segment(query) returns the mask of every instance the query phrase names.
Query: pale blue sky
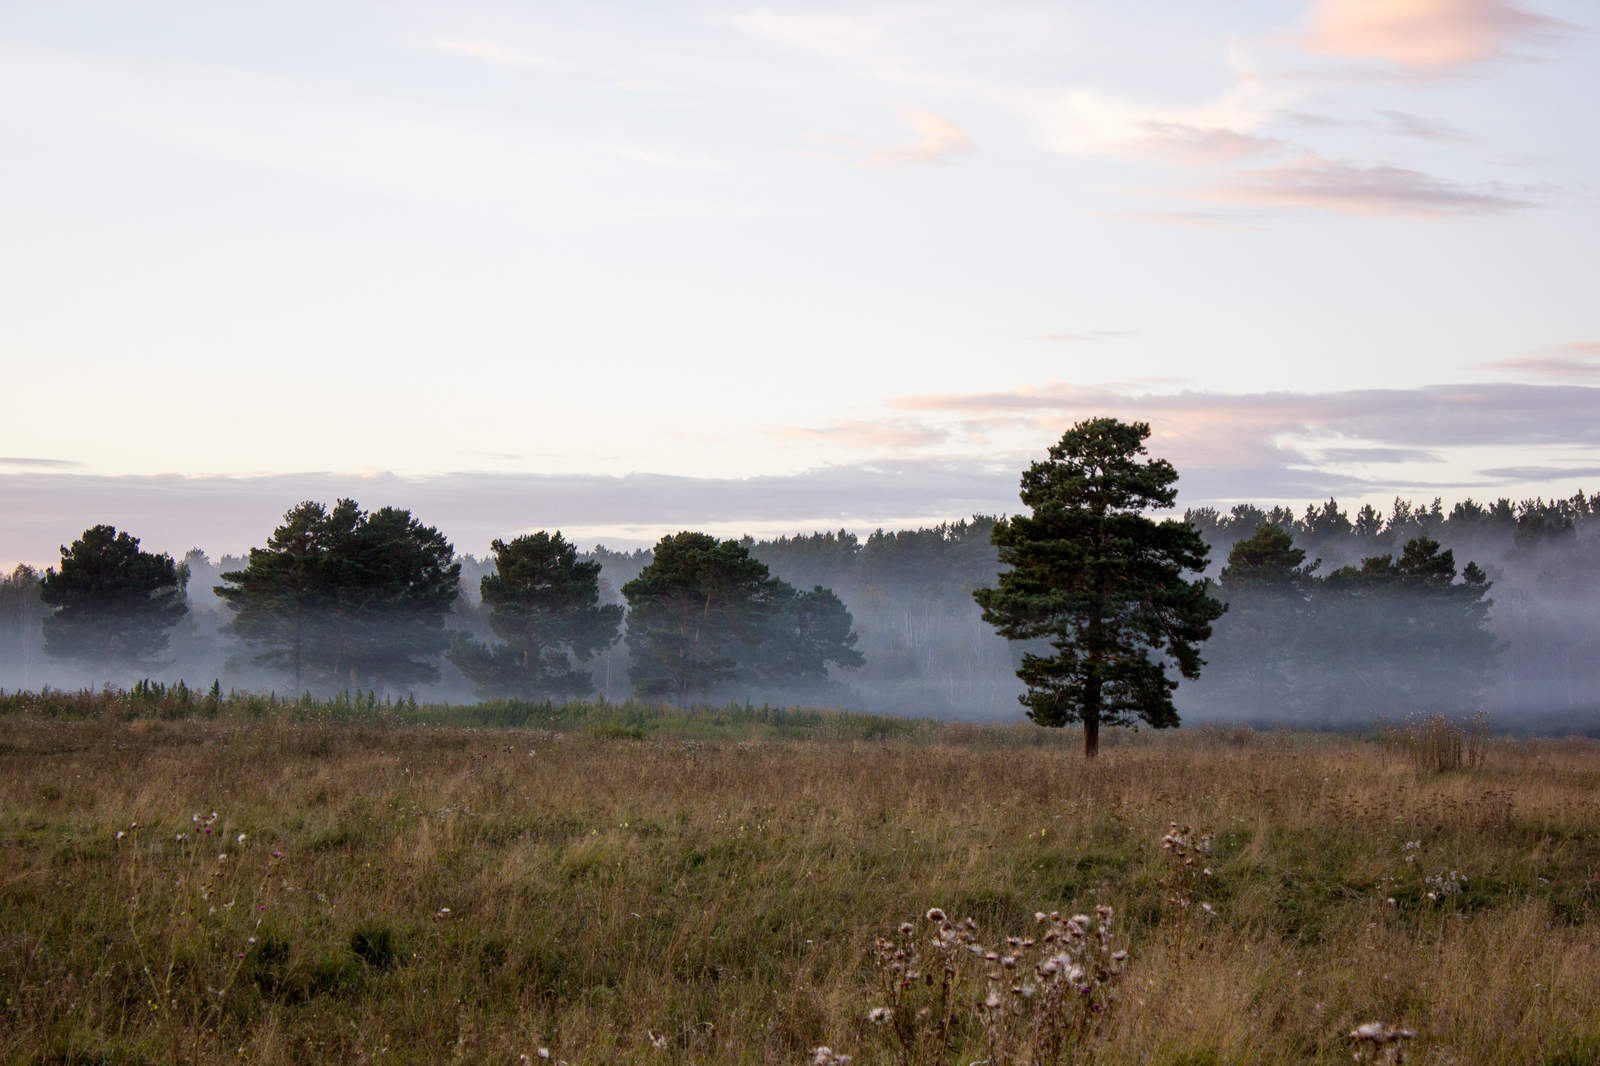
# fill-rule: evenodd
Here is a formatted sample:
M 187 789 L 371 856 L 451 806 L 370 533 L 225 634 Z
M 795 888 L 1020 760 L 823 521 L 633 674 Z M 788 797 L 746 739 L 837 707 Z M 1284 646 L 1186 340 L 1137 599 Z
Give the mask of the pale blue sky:
M 388 474 L 473 487 L 562 474 L 611 496 L 625 473 L 680 476 L 686 498 L 728 479 L 761 478 L 767 505 L 700 523 L 729 532 L 921 521 L 972 506 L 967 490 L 940 495 L 955 470 L 994 472 L 996 508 L 1012 497 L 1015 471 L 1079 416 L 1146 417 L 1186 478 L 1185 502 L 1522 495 L 1600 486 L 1600 108 L 1600 23 L 1594 3 L 1496 0 L 832 4 L 80 4 L 9 2 L 0 7 L 0 337 L 9 401 L 0 433 L 0 494 L 14 510 L 42 484 L 93 507 L 100 476 Z M 682 525 L 679 510 L 618 522 L 608 507 L 529 510 L 527 521 L 625 541 Z M 836 506 L 807 490 L 787 512 L 773 484 L 838 474 Z M 862 489 L 862 470 L 920 486 L 920 499 Z M 11 525 L 0 529 L 0 559 L 36 556 Z

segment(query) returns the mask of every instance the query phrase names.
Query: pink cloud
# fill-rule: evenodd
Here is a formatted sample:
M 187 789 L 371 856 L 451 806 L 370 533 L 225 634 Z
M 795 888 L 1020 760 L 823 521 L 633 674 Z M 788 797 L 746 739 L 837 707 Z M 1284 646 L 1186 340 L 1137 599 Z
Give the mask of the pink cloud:
M 1043 435 L 1053 435 L 1082 418 L 1108 415 L 1152 424 L 1151 452 L 1197 468 L 1276 469 L 1317 465 L 1299 447 L 1366 445 L 1418 449 L 1496 445 L 1560 445 L 1600 446 L 1600 389 L 1573 385 L 1530 385 L 1503 383 L 1317 393 L 1216 393 L 1189 391 L 1141 395 L 1057 383 L 994 393 L 909 395 L 890 400 L 888 406 L 900 412 L 960 416 L 966 428 L 1031 424 Z
M 1307 51 L 1358 59 L 1379 59 L 1412 70 L 1443 72 L 1506 55 L 1514 47 L 1568 28 L 1565 23 L 1532 13 L 1512 0 L 1313 0 L 1311 30 L 1297 41 Z
M 906 121 L 920 139 L 911 144 L 879 149 L 870 156 L 866 165 L 876 168 L 889 168 L 911 166 L 944 165 L 953 162 L 953 157 L 967 156 L 976 153 L 976 147 L 967 134 L 954 122 L 934 113 L 907 109 L 905 113 Z
M 1423 218 L 1439 218 L 1502 213 L 1532 204 L 1492 186 L 1469 186 L 1449 182 L 1415 170 L 1385 165 L 1365 167 L 1310 154 L 1273 166 L 1244 170 L 1197 193 L 1204 199 L 1221 202 L 1330 211 L 1351 215 Z
M 1540 378 L 1561 381 L 1582 381 L 1600 378 L 1600 342 L 1580 342 L 1552 347 L 1533 355 L 1477 364 L 1486 368 L 1509 370 Z

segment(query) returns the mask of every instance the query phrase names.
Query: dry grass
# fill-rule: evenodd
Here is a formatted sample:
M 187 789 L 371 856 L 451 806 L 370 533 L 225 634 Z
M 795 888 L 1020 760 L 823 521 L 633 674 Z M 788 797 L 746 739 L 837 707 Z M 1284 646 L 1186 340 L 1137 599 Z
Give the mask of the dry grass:
M 1600 744 L 1585 740 L 1490 742 L 1475 767 L 1437 774 L 1386 745 L 1336 737 L 1196 731 L 1164 736 L 1112 734 L 1096 763 L 1085 765 L 1070 736 L 967 727 L 872 742 L 637 740 L 629 730 L 551 731 L 341 727 L 224 715 L 214 720 L 48 721 L 23 715 L 0 717 L 0 1047 L 5 1062 L 516 1062 L 542 1047 L 566 1063 L 809 1062 L 820 1044 L 863 1065 L 896 1058 L 866 1018 L 879 992 L 873 944 L 933 905 L 975 920 L 985 942 L 1032 934 L 1034 913 L 1116 907 L 1119 945 L 1130 952 L 1111 1022 L 1079 1052 L 1103 1063 L 1350 1062 L 1352 1029 L 1374 1020 L 1415 1030 L 1407 1062 L 1593 1064 L 1600 1052 Z M 1160 843 L 1174 822 L 1212 838 L 1201 872 L 1182 888 L 1193 905 L 1174 915 L 1172 853 Z M 956 1028 L 961 1064 L 984 1058 L 984 1033 Z

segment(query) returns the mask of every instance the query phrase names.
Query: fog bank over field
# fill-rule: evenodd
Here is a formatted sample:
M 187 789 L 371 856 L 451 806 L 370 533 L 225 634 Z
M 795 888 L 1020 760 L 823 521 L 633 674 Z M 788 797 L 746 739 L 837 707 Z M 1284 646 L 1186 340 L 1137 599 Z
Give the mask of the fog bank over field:
M 1192 508 L 1187 515 L 1212 547 L 1208 576 L 1221 580 L 1214 594 L 1232 606 L 1202 651 L 1208 662 L 1200 681 L 1182 683 L 1176 699 L 1186 722 L 1225 721 L 1340 728 L 1432 710 L 1464 715 L 1487 709 L 1501 726 L 1594 732 L 1600 718 L 1600 511 L 1581 493 L 1561 501 L 1414 503 L 1396 499 L 1386 512 L 1327 504 L 1298 514 L 1284 507 Z M 707 693 L 711 701 L 747 698 L 961 719 L 1014 720 L 1021 716 L 1015 667 L 1022 649 L 997 637 L 980 616 L 971 591 L 992 583 L 998 563 L 988 537 L 994 519 L 982 517 L 859 536 L 846 530 L 744 540 L 751 555 L 796 589 L 831 588 L 851 612 L 865 665 L 854 670 L 831 669 L 827 685 L 789 692 L 730 681 Z M 252 662 L 253 651 L 224 630 L 233 616 L 212 589 L 247 560 L 195 549 L 180 558 L 190 612 L 175 627 L 160 665 L 109 677 L 45 657 L 39 630 L 47 609 L 25 570 L 11 575 L 0 590 L 0 684 L 9 689 L 130 683 L 144 676 L 194 686 L 289 691 L 285 675 Z M 1303 557 L 1279 584 L 1245 581 L 1242 565 L 1227 571 L 1231 550 L 1266 527 L 1277 528 Z M 492 556 L 461 554 L 460 595 L 446 622 L 449 628 L 494 643 L 478 583 L 493 570 Z M 623 603 L 619 590 L 651 561 L 651 552 L 594 546 L 582 556 L 601 565 L 601 602 Z M 627 644 L 619 642 L 587 663 L 598 693 L 613 701 L 631 694 Z M 474 686 L 441 657 L 439 682 L 390 693 L 426 701 L 473 701 Z M 1455 606 L 1433 602 L 1439 588 L 1407 582 L 1406 560 L 1433 541 L 1434 587 L 1447 552 Z M 1474 636 L 1471 603 L 1458 597 L 1470 562 L 1488 583 L 1487 637 Z

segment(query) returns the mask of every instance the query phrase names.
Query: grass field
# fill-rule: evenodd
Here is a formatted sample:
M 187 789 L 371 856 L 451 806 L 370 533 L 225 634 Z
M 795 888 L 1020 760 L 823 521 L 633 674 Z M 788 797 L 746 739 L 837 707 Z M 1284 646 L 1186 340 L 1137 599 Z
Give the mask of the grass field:
M 1115 910 L 1108 944 L 1129 954 L 1103 1010 L 1056 1049 L 1065 1061 L 1190 1064 L 1352 1061 L 1352 1028 L 1374 1020 L 1412 1029 L 1407 1062 L 1600 1064 L 1600 743 L 1588 740 L 1491 740 L 1445 772 L 1403 732 L 1364 738 L 1225 730 L 1106 734 L 1100 759 L 1086 765 L 1075 733 L 743 708 L 682 714 L 636 707 L 387 708 L 357 699 L 331 705 L 117 696 L 0 697 L 0 1051 L 6 1062 L 486 1062 L 630 1063 L 809 1062 L 822 1044 L 858 1063 L 985 1060 L 993 1050 L 984 958 L 959 963 L 940 1041 L 900 1043 L 933 986 L 899 987 L 899 1018 L 874 1025 L 868 1010 L 887 1005 L 875 941 L 918 943 L 931 960 L 929 907 L 974 920 L 980 946 L 1035 933 L 1035 912 Z M 1161 845 L 1175 823 L 1212 842 L 1190 867 Z M 1046 1057 L 1025 1040 L 995 1054 L 1010 1062 Z

